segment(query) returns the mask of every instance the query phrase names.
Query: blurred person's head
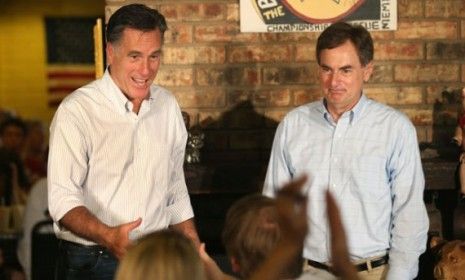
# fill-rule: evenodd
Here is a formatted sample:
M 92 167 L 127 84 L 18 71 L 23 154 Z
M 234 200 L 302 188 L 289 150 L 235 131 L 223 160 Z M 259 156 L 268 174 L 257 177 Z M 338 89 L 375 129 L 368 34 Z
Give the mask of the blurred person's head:
M 180 233 L 172 230 L 163 230 L 146 235 L 138 240 L 134 246 L 130 248 L 119 264 L 115 280 L 138 280 L 155 279 L 174 280 L 183 279 L 202 280 L 206 279 L 204 269 L 194 244 L 186 237 Z
M 261 195 L 254 194 L 245 197 L 235 202 L 227 212 L 222 237 L 226 252 L 230 260 L 233 271 L 244 278 L 248 278 L 266 258 L 275 247 L 280 239 L 281 234 L 275 200 Z M 296 260 L 295 267 L 290 267 L 288 273 L 289 277 L 295 277 L 301 273 L 301 259 Z
M 24 141 L 27 130 L 25 123 L 21 119 L 17 118 L 6 118 L 0 125 L 0 135 L 2 146 L 4 149 L 18 153 L 20 153 L 23 146 Z
M 39 152 L 43 152 L 45 147 L 45 129 L 43 124 L 39 121 L 31 121 L 27 122 L 27 129 L 26 142 L 27 148 L 31 151 Z

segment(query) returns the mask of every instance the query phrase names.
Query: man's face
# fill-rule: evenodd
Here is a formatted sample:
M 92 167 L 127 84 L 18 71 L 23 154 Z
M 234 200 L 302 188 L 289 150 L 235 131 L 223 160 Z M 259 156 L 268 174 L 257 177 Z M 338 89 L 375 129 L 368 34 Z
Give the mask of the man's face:
M 373 67 L 371 62 L 363 67 L 361 64 L 355 46 L 349 40 L 335 48 L 322 50 L 320 54 L 319 77 L 325 99 L 327 103 L 328 109 L 331 114 L 335 113 L 339 115 L 346 111 L 350 110 L 358 101 L 361 95 L 363 83 L 369 80 Z
M 150 87 L 157 74 L 160 63 L 161 55 L 162 40 L 161 33 L 158 29 L 153 31 L 145 32 L 136 29 L 126 28 L 123 32 L 122 37 L 119 42 L 107 45 L 107 56 L 110 67 L 111 76 L 117 85 L 129 100 L 141 101 L 148 97 Z

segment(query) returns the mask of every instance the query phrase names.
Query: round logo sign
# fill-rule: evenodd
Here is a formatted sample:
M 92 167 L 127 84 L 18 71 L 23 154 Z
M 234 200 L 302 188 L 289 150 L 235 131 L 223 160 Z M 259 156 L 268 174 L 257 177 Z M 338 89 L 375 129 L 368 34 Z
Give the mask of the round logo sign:
M 352 12 L 360 6 L 365 0 L 282 0 L 281 2 L 296 16 L 307 22 L 312 23 L 333 22 L 339 19 L 344 17 Z

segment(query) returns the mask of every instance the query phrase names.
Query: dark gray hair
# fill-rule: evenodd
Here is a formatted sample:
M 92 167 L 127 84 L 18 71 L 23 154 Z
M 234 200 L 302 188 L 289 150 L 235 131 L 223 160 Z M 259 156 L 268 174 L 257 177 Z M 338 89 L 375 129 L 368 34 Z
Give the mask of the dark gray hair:
M 130 4 L 120 7 L 115 13 L 111 15 L 106 28 L 106 41 L 110 43 L 117 43 L 121 39 L 124 28 L 132 28 L 137 30 L 146 31 L 160 30 L 162 38 L 163 39 L 164 32 L 167 30 L 167 25 L 164 16 L 157 11 L 142 4 Z

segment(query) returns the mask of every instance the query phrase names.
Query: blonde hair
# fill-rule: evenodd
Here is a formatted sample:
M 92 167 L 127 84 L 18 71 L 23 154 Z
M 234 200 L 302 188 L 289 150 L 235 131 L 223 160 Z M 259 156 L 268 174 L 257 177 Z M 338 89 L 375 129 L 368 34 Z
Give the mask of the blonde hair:
M 176 280 L 181 279 L 206 280 L 204 269 L 198 254 L 192 242 L 179 232 L 168 230 L 163 230 L 152 233 L 140 239 L 134 247 L 131 247 L 120 263 L 116 275 L 116 280 L 146 280 L 157 279 Z
M 223 241 L 228 257 L 235 258 L 240 267 L 240 275 L 244 278 L 248 278 L 255 269 L 265 260 L 267 256 L 276 245 L 280 237 L 280 233 L 275 202 L 273 199 L 257 194 L 253 194 L 245 197 L 234 203 L 228 211 L 226 216 L 224 228 L 222 234 Z

